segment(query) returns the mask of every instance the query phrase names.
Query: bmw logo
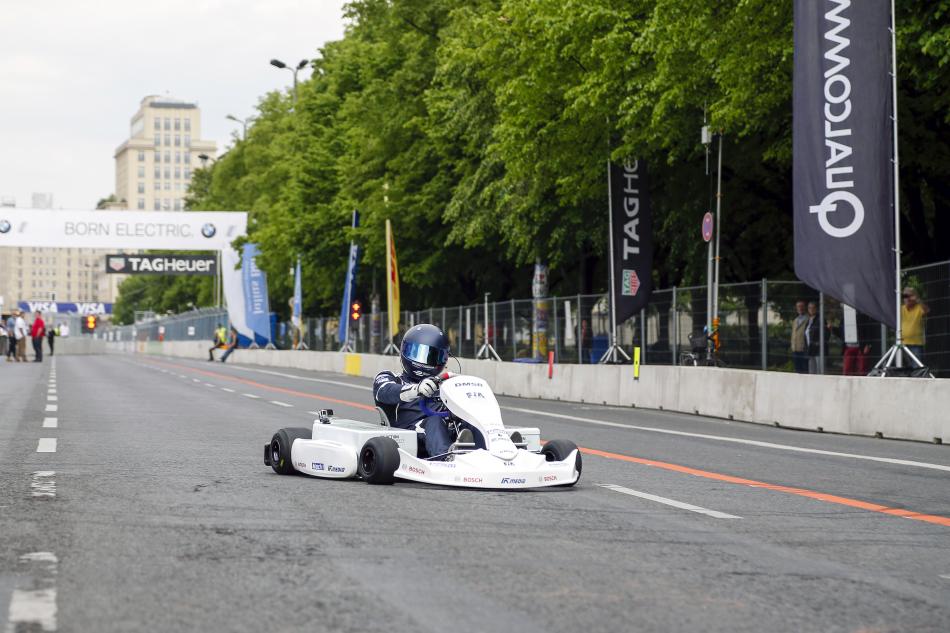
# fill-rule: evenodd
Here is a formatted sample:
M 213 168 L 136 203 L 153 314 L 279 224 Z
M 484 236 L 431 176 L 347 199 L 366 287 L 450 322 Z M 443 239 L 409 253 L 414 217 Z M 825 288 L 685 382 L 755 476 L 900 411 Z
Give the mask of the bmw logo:
M 202 235 L 206 238 L 212 238 L 216 233 L 216 229 L 214 225 L 210 223 L 207 223 L 202 226 L 201 231 Z
M 0 234 L 4 234 L 10 231 L 11 227 L 11 223 L 5 219 L 0 221 Z

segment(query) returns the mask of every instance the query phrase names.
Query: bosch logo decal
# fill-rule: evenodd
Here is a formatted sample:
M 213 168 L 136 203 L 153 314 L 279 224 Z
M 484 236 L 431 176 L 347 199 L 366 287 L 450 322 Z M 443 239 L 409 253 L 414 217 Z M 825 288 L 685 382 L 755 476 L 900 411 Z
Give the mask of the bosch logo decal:
M 544 482 L 557 481 L 558 477 L 556 475 L 550 474 L 552 475 L 545 475 L 543 476 L 543 480 Z
M 408 472 L 420 475 L 425 475 L 425 470 L 421 468 L 407 464 L 403 464 L 402 469 Z
M 479 477 L 463 477 L 463 482 L 466 483 L 483 483 L 483 478 Z

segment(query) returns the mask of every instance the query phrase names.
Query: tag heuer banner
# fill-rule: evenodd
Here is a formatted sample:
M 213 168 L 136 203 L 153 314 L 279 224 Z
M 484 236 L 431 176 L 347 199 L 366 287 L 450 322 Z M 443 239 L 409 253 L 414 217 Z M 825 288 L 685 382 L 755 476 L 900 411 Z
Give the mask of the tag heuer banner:
M 795 273 L 807 284 L 891 327 L 895 327 L 895 272 L 892 194 L 892 148 L 889 10 L 888 0 L 796 0 L 794 33 L 793 150 Z
M 169 255 L 106 255 L 106 273 L 113 274 L 197 275 L 212 276 L 217 272 L 215 256 Z
M 609 170 L 610 176 L 609 181 L 613 236 L 614 300 L 617 325 L 621 324 L 647 305 L 652 289 L 652 265 L 653 253 L 651 212 L 649 202 L 646 163 L 641 160 L 622 164 L 610 163 Z

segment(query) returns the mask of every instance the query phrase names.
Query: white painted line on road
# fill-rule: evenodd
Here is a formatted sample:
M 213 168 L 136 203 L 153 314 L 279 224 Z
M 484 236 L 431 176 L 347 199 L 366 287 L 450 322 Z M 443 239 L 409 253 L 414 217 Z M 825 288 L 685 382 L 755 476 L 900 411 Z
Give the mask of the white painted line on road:
M 942 574 L 944 575 L 939 575 L 939 578 L 943 579 L 950 580 L 950 574 Z
M 203 384 L 208 387 L 214 388 L 217 386 L 211 383 L 207 383 L 207 382 Z
M 299 376 L 275 371 L 236 366 L 232 367 L 237 370 L 271 375 L 281 377 L 312 382 L 330 384 L 358 389 L 372 391 L 372 386 L 361 385 L 357 384 L 340 381 Z
M 255 399 L 259 399 L 260 397 L 256 395 L 247 393 L 243 393 L 242 395 L 249 398 Z
M 902 465 L 950 472 L 950 466 L 945 465 L 892 458 L 863 455 L 807 448 L 754 440 L 680 431 L 651 427 L 646 427 L 581 417 L 522 408 L 504 406 L 500 409 L 511 411 L 566 420 L 573 422 L 633 430 L 735 443 L 787 451 L 807 453 Z
M 182 374 L 178 374 L 178 377 L 183 378 L 183 379 L 187 377 L 186 375 Z
M 54 395 L 48 395 L 47 398 L 48 401 L 58 401 L 58 396 Z
M 35 552 L 19 557 L 21 566 L 27 565 L 33 568 L 33 573 L 20 573 L 20 577 L 34 589 L 15 589 L 10 598 L 8 623 L 6 629 L 9 632 L 25 630 L 41 630 L 45 632 L 57 631 L 57 591 L 55 585 L 58 561 L 57 557 L 49 552 Z M 40 569 L 42 565 L 42 575 L 38 577 Z M 36 585 L 45 585 L 36 589 Z
M 37 447 L 36 452 L 43 453 L 51 453 L 56 452 L 57 446 L 57 438 L 40 438 Z
M 48 388 L 48 394 L 52 394 L 53 395 L 57 394 L 57 391 L 55 387 L 52 387 Z
M 31 493 L 33 497 L 56 497 L 56 489 L 55 480 L 51 478 L 55 476 L 55 471 L 37 471 L 32 473 L 31 488 Z
M 192 381 L 196 383 L 200 383 L 201 381 L 201 380 L 196 378 L 192 378 Z
M 230 393 L 235 393 L 235 390 L 225 387 L 220 387 L 221 390 Z
M 667 498 L 643 492 L 612 484 L 596 484 L 597 486 L 626 495 L 642 498 L 681 509 L 703 514 L 714 518 L 725 519 L 741 519 L 741 517 L 713 510 Z
M 45 428 L 58 428 L 58 418 L 54 417 L 45 417 L 42 425 L 44 429 Z
M 279 401 L 268 401 L 272 404 L 283 407 L 293 407 L 294 405 L 286 403 Z
M 54 412 L 58 411 L 58 405 L 52 404 L 47 404 L 45 408 L 45 411 L 50 412 Z

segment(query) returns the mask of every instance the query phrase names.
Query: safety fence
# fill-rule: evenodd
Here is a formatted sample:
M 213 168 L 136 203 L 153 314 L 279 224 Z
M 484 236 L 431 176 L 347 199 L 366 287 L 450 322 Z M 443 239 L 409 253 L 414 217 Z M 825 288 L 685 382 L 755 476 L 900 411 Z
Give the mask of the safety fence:
M 858 358 L 846 365 L 844 337 L 842 305 L 800 282 L 764 280 L 720 285 L 720 361 L 729 368 L 794 371 L 790 340 L 798 302 L 815 303 L 820 324 L 818 346 L 814 346 L 813 371 L 827 374 L 866 373 L 893 342 L 893 332 L 859 314 L 857 322 Z M 502 360 L 520 362 L 546 362 L 550 351 L 558 363 L 596 363 L 607 350 L 609 339 L 609 308 L 606 294 L 488 302 L 476 304 L 405 311 L 399 320 L 403 329 L 419 323 L 433 323 L 447 332 L 455 355 L 464 358 L 485 357 L 493 351 Z M 639 346 L 642 364 L 680 364 L 691 348 L 690 335 L 701 336 L 707 321 L 707 290 L 705 285 L 654 290 L 649 307 L 618 328 L 618 342 L 627 353 Z M 937 376 L 950 377 L 950 261 L 906 269 L 904 283 L 917 289 L 923 302 L 929 307 L 923 361 Z M 227 321 L 223 311 L 202 310 L 109 330 L 110 340 L 211 340 L 215 325 Z M 274 323 L 274 342 L 278 348 L 289 349 L 297 336 L 311 350 L 336 351 L 341 348 L 338 317 L 306 318 L 298 335 L 290 322 Z M 368 313 L 351 327 L 350 340 L 354 352 L 381 353 L 388 344 L 387 312 Z

